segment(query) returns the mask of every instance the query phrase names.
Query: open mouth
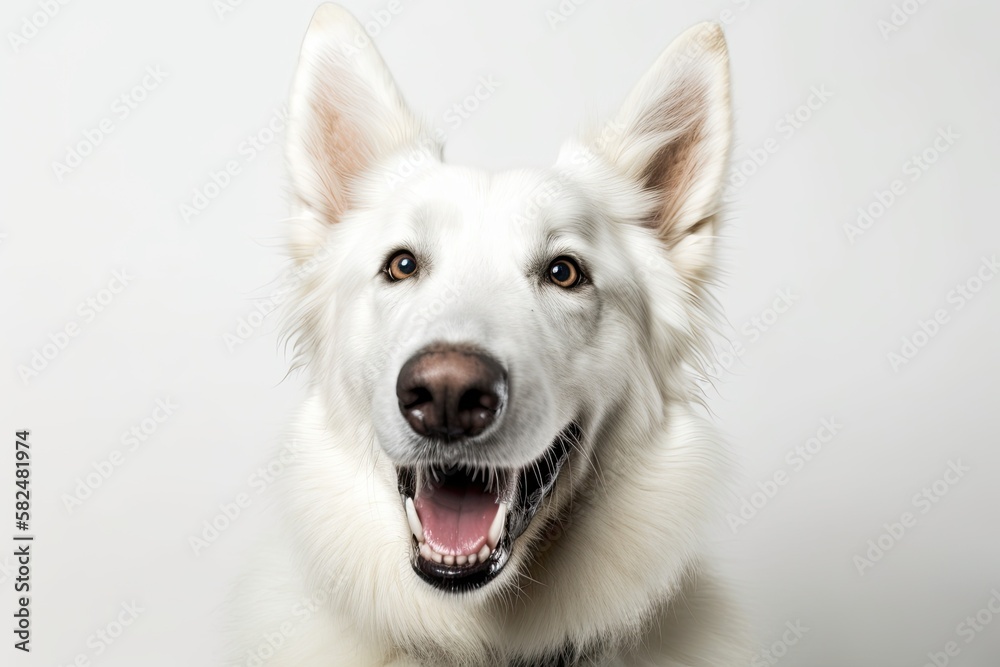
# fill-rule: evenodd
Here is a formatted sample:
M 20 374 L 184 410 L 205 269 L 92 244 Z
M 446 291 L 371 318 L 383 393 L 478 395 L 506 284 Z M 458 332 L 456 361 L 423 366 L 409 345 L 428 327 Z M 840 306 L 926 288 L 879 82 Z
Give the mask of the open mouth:
M 530 465 L 517 469 L 470 469 L 462 467 L 397 467 L 399 489 L 412 536 L 411 563 L 416 573 L 428 583 L 446 591 L 459 592 L 477 589 L 492 581 L 509 561 L 516 540 L 523 534 L 551 491 L 574 443 L 579 442 L 581 435 L 580 427 L 574 421 L 558 435 L 544 455 Z

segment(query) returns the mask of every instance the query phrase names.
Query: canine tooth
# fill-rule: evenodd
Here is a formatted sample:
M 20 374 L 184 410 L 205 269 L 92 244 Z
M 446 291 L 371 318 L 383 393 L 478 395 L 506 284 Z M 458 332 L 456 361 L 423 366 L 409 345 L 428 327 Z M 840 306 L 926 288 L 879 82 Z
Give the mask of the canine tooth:
M 409 526 L 412 533 L 420 543 L 425 543 L 425 536 L 423 528 L 416 511 L 412 498 L 407 498 L 405 504 L 406 513 Z
M 455 560 L 456 564 L 461 566 L 466 564 L 469 558 L 465 555 L 458 555 Z
M 451 566 L 455 564 L 455 557 L 452 555 L 444 555 L 443 558 L 445 564 Z
M 504 527 L 507 510 L 507 504 L 503 502 L 499 504 L 498 511 L 492 523 L 488 533 L 487 541 L 491 549 L 496 547 L 498 543 Z
M 421 543 L 419 549 L 420 556 L 426 560 L 433 560 L 433 553 L 430 547 L 425 543 Z
M 491 549 L 489 545 L 485 544 L 480 550 L 477 555 L 480 562 L 484 561 L 489 557 L 491 553 Z
M 474 565 L 477 563 L 478 559 L 478 554 L 472 554 L 468 556 L 468 564 L 470 565 Z

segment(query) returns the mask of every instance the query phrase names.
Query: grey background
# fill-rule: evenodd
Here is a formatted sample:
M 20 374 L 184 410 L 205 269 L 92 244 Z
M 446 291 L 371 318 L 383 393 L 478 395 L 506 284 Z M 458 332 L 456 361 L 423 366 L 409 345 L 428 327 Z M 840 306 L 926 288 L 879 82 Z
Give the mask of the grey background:
M 741 460 L 744 480 L 730 510 L 783 470 L 785 482 L 746 525 L 718 532 L 719 561 L 749 599 L 761 648 L 780 640 L 787 622 L 809 629 L 779 660 L 790 666 L 917 666 L 955 640 L 961 652 L 948 663 L 968 667 L 1000 664 L 1000 617 L 966 640 L 957 625 L 983 608 L 1000 585 L 1000 492 L 996 428 L 1000 280 L 989 281 L 960 311 L 948 294 L 1000 250 L 992 189 L 998 180 L 997 4 L 968 2 L 896 2 L 916 12 L 890 34 L 878 27 L 893 15 L 893 2 L 806 3 L 783 0 L 618 3 L 588 0 L 553 24 L 559 1 L 488 3 L 399 0 L 400 11 L 374 37 L 413 108 L 449 134 L 448 160 L 493 168 L 552 162 L 561 141 L 588 120 L 612 111 L 661 50 L 683 29 L 699 20 L 723 20 L 730 45 L 737 129 L 736 168 L 766 145 L 774 150 L 741 187 L 733 187 L 723 255 L 728 276 L 719 292 L 739 359 L 723 356 L 709 403 Z M 39 9 L 38 0 L 13 0 L 3 6 L 0 216 L 0 338 L 2 342 L 0 508 L 13 502 L 12 432 L 33 429 L 34 653 L 23 657 L 4 640 L 2 664 L 67 665 L 83 653 L 96 665 L 215 665 L 221 644 L 214 617 L 231 576 L 252 546 L 271 497 L 249 478 L 268 463 L 302 391 L 302 378 L 287 379 L 272 315 L 235 348 L 224 340 L 280 286 L 286 187 L 279 136 L 249 162 L 239 147 L 285 104 L 299 44 L 315 3 L 247 0 L 222 15 L 211 0 L 153 3 L 93 0 L 68 3 L 16 50 L 10 40 Z M 204 211 L 186 223 L 178 210 L 231 159 L 242 169 Z M 51 166 L 107 116 L 115 129 L 61 182 Z M 860 575 L 855 559 L 907 510 L 917 520 L 880 560 Z M 210 546 L 195 554 L 188 540 L 244 492 L 252 502 Z M 905 192 L 852 244 L 843 230 L 897 178 Z M 111 105 L 153 66 L 168 75 L 126 119 L 118 119 Z M 940 308 L 949 318 L 909 362 L 894 369 L 888 357 Z M 903 165 L 949 126 L 959 138 L 913 183 Z M 88 639 L 134 600 L 145 610 L 100 656 Z M 843 426 L 800 471 L 786 461 L 786 453 L 815 435 L 825 417 Z M 480 76 L 494 76 L 499 88 L 457 128 L 443 114 L 474 91 Z M 117 449 L 124 461 L 72 512 L 63 499 Z M 179 407 L 133 452 L 120 439 L 168 397 Z M 81 328 L 36 376 L 23 380 L 17 370 L 74 321 Z M 924 514 L 912 499 L 958 461 L 970 469 Z M 77 311 L 123 268 L 133 279 L 90 322 Z M 790 137 L 778 124 L 808 100 L 813 86 L 832 93 Z M 8 620 L 14 604 L 9 556 L 0 556 L 0 612 Z M 366 21 L 390 3 L 356 1 L 343 3 Z M 793 305 L 776 317 L 767 312 L 781 289 L 793 295 Z M 2 509 L 4 544 L 14 520 Z M 754 336 L 754 317 L 770 322 Z

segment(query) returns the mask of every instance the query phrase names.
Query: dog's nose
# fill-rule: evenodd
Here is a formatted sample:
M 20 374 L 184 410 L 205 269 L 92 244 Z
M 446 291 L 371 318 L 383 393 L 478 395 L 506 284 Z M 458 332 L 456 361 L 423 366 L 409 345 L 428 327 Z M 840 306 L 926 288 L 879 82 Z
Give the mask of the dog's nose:
M 415 432 L 423 436 L 447 440 L 455 440 L 480 434 L 492 423 L 501 409 L 506 390 L 506 374 L 498 362 L 483 353 L 454 349 L 434 349 L 417 354 L 405 363 L 398 376 L 396 390 L 400 411 Z

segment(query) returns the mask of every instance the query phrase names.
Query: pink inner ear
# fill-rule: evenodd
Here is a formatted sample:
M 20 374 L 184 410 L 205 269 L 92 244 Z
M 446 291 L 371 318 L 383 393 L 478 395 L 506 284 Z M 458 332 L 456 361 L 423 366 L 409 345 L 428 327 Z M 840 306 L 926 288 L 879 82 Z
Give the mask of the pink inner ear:
M 312 124 L 307 135 L 307 148 L 318 181 L 315 185 L 316 194 L 321 200 L 316 202 L 331 222 L 337 221 L 350 206 L 350 183 L 373 163 L 373 153 L 363 134 L 343 111 L 350 104 L 362 106 L 359 96 L 352 96 L 349 91 L 361 82 L 353 81 L 348 73 L 331 68 L 316 77 L 318 81 L 334 82 L 321 90 L 314 90 L 310 101 Z
M 687 198 L 692 195 L 705 164 L 705 142 L 708 138 L 705 131 L 707 94 L 703 87 L 692 82 L 680 86 L 671 97 L 660 102 L 655 111 L 642 121 L 642 125 L 649 134 L 668 134 L 672 137 L 650 157 L 643 173 L 644 186 L 658 195 L 660 206 L 648 222 L 659 234 L 664 241 L 673 244 L 685 235 L 695 231 L 701 220 L 679 220 Z

